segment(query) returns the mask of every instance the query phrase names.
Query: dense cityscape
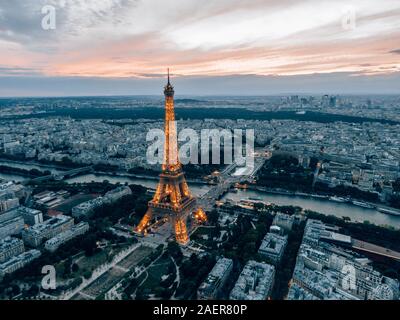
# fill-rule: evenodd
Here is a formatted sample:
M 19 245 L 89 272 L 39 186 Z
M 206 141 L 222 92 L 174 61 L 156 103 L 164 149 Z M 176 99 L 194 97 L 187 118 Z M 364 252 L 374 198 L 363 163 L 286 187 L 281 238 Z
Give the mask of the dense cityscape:
M 0 301 L 2 314 L 20 314 L 71 318 L 85 314 L 78 309 L 87 306 L 92 318 L 97 313 L 104 317 L 125 316 L 147 319 L 253 319 L 271 317 L 276 310 L 278 317 L 343 317 L 353 311 L 356 317 L 397 308 L 400 297 L 400 0 L 249 0 L 184 0 L 0 0 Z
M 188 242 L 180 245 L 175 242 L 172 229 L 167 218 L 146 221 L 146 235 L 135 232 L 156 189 L 160 165 L 148 164 L 146 133 L 153 128 L 163 129 L 162 99 L 150 97 L 53 99 L 4 99 L 1 114 L 1 159 L 0 270 L 1 274 L 0 293 L 2 299 L 128 300 L 139 299 L 319 300 L 399 299 L 400 249 L 398 240 L 400 223 L 399 126 L 396 116 L 377 117 L 376 109 L 391 108 L 397 97 L 347 97 L 341 100 L 335 96 L 278 97 L 177 99 L 178 129 L 189 128 L 199 132 L 203 129 L 255 129 L 255 164 L 250 175 L 241 175 L 241 168 L 233 164 L 190 164 L 183 167 L 189 186 L 208 216 L 207 222 L 188 222 Z M 105 110 L 113 110 L 115 101 L 130 113 L 149 103 L 145 118 L 109 118 Z M 92 102 L 95 114 L 79 118 L 64 106 L 72 101 L 74 110 L 85 108 Z M 54 266 L 55 283 L 46 287 L 43 283 L 43 266 Z M 192 118 L 185 113 L 179 120 L 180 110 L 187 110 L 200 103 L 206 107 Z M 274 119 L 260 119 L 257 114 L 285 110 Z M 232 118 L 232 112 L 255 112 L 255 118 Z M 209 110 L 225 105 L 217 118 L 211 118 Z M 339 115 L 343 118 L 326 120 L 325 114 Z M 375 107 L 360 114 L 357 110 L 369 105 Z M 66 114 L 54 115 L 54 110 L 61 110 Z M 223 147 L 225 140 L 217 141 Z M 96 102 L 103 99 L 101 107 Z M 305 118 L 311 112 L 313 118 Z

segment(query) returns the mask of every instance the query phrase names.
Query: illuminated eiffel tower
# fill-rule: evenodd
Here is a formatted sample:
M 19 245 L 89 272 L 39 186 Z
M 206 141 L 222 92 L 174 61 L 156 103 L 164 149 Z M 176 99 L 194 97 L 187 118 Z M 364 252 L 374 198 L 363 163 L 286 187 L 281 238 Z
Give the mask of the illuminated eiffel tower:
M 173 225 L 176 239 L 179 244 L 187 244 L 189 239 L 187 229 L 187 217 L 192 214 L 197 222 L 204 222 L 208 219 L 202 208 L 198 207 L 195 197 L 191 194 L 182 170 L 182 165 L 179 161 L 178 154 L 177 133 L 174 108 L 174 87 L 170 84 L 169 69 L 168 70 L 168 80 L 167 84 L 164 88 L 165 102 L 165 119 L 164 134 L 165 134 L 162 172 L 160 175 L 160 180 L 153 198 L 148 204 L 148 209 L 135 231 L 145 235 L 152 219 L 158 217 L 165 218 Z

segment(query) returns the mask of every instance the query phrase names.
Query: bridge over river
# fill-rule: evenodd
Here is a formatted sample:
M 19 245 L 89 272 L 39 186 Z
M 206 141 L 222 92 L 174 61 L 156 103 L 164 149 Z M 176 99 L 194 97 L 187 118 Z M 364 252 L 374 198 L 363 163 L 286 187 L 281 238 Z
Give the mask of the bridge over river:
M 50 180 L 61 180 L 75 176 L 79 174 L 92 172 L 93 170 L 93 166 L 85 166 L 87 167 L 83 167 L 61 172 L 53 173 L 49 175 L 39 177 L 22 181 L 23 184 L 39 182 Z

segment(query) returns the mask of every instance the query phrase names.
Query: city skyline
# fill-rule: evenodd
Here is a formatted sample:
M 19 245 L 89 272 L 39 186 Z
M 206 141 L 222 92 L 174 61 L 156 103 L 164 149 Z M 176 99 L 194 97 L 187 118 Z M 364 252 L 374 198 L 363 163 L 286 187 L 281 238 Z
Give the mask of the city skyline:
M 175 82 L 181 94 L 194 95 L 198 94 L 221 95 L 239 94 L 248 95 L 263 95 L 292 93 L 395 94 L 400 92 L 395 85 L 400 79 L 399 50 L 400 3 L 394 0 L 376 1 L 295 1 L 255 1 L 245 6 L 238 1 L 219 1 L 200 5 L 194 1 L 181 2 L 170 0 L 157 7 L 152 1 L 78 1 L 44 0 L 40 1 L 5 1 L 0 7 L 0 96 L 48 96 L 158 94 L 165 68 L 171 67 Z M 47 4 L 55 9 L 55 30 L 42 29 L 43 9 Z
M 1 0 L 0 11 L 0 301 L 36 301 L 131 301 L 131 309 L 154 317 L 173 316 L 183 318 L 252 316 L 257 306 L 265 309 L 279 300 L 309 302 L 296 306 L 296 312 L 315 301 L 374 300 L 400 301 L 400 0 L 219 0 L 215 1 L 179 0 Z

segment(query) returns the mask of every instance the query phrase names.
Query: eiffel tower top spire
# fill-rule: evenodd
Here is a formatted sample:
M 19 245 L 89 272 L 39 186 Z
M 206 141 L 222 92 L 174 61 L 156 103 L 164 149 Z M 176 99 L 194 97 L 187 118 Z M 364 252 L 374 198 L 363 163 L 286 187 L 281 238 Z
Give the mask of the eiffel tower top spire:
M 164 95 L 167 97 L 173 97 L 174 93 L 174 89 L 170 82 L 170 78 L 169 67 L 167 70 L 167 80 L 168 78 L 167 84 L 164 88 Z

